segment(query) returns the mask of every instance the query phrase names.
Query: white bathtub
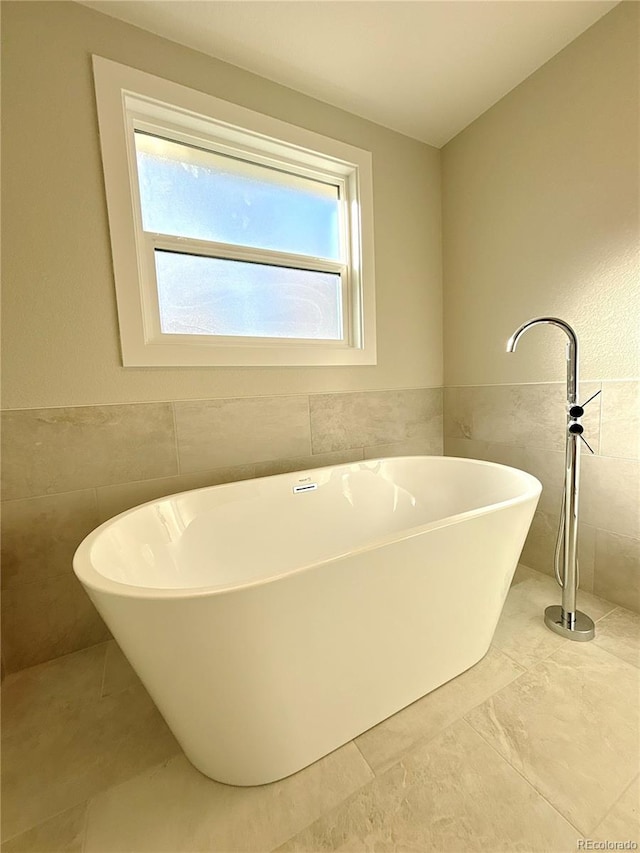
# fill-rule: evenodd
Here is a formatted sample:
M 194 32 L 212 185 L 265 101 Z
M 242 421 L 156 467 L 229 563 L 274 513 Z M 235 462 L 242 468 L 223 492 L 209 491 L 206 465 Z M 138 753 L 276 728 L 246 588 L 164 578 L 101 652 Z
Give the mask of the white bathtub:
M 475 664 L 487 653 L 541 490 L 540 482 L 524 472 L 497 464 L 446 457 L 406 457 L 370 461 L 240 482 L 178 494 L 132 509 L 101 525 L 82 542 L 74 558 L 74 570 L 193 764 L 203 773 L 223 783 L 246 786 L 271 782 L 300 770 Z

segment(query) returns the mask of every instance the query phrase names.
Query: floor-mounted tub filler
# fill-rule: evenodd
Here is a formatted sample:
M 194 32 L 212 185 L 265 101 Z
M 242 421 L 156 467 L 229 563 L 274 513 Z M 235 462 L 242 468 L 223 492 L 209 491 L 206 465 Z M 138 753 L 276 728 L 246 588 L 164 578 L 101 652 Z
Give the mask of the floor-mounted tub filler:
M 243 786 L 265 784 L 300 770 L 477 663 L 487 653 L 542 487 L 532 475 L 494 463 L 443 457 L 407 457 L 368 461 L 205 488 L 168 497 L 132 509 L 101 525 L 82 542 L 74 558 L 74 570 L 192 763 L 203 773 L 221 782 Z
M 578 642 L 591 641 L 595 636 L 595 624 L 590 617 L 577 609 L 576 601 L 579 584 L 578 546 L 580 459 L 581 441 L 593 454 L 593 451 L 583 435 L 584 429 L 580 421 L 586 405 L 599 395 L 599 390 L 583 404 L 578 403 L 579 380 L 578 376 L 579 354 L 578 338 L 573 328 L 563 320 L 553 317 L 539 317 L 526 322 L 516 330 L 507 343 L 507 352 L 515 352 L 519 339 L 529 330 L 538 325 L 552 325 L 561 329 L 567 335 L 566 358 L 566 417 L 564 485 L 559 529 L 556 544 L 554 563 L 556 579 L 562 590 L 562 605 L 551 605 L 545 609 L 544 620 L 548 628 L 566 638 Z

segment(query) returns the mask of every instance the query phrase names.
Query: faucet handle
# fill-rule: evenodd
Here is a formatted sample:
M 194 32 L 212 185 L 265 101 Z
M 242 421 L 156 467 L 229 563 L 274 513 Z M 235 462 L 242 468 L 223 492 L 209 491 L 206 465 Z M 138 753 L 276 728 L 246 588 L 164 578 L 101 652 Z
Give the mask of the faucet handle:
M 581 408 L 584 410 L 585 407 L 594 399 L 603 392 L 600 388 L 599 390 L 586 400 L 586 402 L 582 404 Z
M 583 433 L 585 428 L 580 423 L 574 422 L 569 425 L 568 430 L 571 435 L 575 435 L 579 437 L 593 455 L 595 452 L 584 437 Z M 579 406 L 574 408 L 580 408 Z
M 570 407 L 569 411 L 569 415 L 573 418 L 579 418 L 583 416 L 585 407 L 594 399 L 601 393 L 601 389 L 594 394 L 584 403 L 580 405 L 576 404 Z
M 579 437 L 586 446 L 593 456 L 594 454 L 595 456 L 595 452 L 591 447 L 584 437 L 581 433 Z

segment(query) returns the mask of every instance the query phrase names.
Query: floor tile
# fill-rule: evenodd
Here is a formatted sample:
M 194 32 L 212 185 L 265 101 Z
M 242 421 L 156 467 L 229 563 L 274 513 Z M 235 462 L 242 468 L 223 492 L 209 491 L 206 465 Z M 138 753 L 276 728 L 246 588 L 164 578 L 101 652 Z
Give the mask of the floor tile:
M 101 695 L 106 696 L 114 695 L 132 686 L 140 684 L 140 680 L 123 653 L 115 641 L 111 641 L 106 644 L 106 655 Z
M 598 646 L 634 665 L 640 667 L 640 615 L 622 608 L 617 608 L 597 622 L 595 642 Z
M 467 715 L 465 719 L 547 798 L 574 826 L 587 835 L 616 801 L 637 772 L 639 739 L 637 719 L 638 715 L 640 673 L 633 667 L 591 643 L 579 644 L 566 641 L 563 647 Z
M 521 563 L 519 563 L 514 574 L 511 585 L 514 586 L 528 579 L 537 577 L 540 573 Z
M 82 803 L 61 813 L 31 829 L 3 843 L 0 849 L 2 853 L 82 853 L 85 829 L 87 804 Z
M 280 847 L 279 853 L 328 850 L 412 853 L 458 853 L 470 851 L 541 851 L 558 853 L 575 850 L 576 832 L 535 790 L 463 721 L 459 721 L 438 737 L 408 754 L 402 761 L 367 785 L 341 805 Z
M 496 691 L 518 677 L 524 670 L 497 649 L 491 649 L 482 660 L 465 672 L 358 737 L 355 742 L 376 774 L 384 772 L 405 753 L 421 740 L 434 737 L 472 708 L 482 702 Z
M 2 739 L 3 775 L 3 838 L 9 838 L 32 827 L 178 752 L 179 747 L 148 695 L 142 687 L 132 687 L 115 695 L 101 698 L 93 682 L 91 694 L 52 701 L 37 696 L 37 690 L 31 689 L 32 705 L 21 694 L 22 683 L 19 677 L 4 691 L 11 694 L 8 701 L 13 713 L 4 715 Z M 77 673 L 68 673 L 72 682 L 81 680 Z M 15 713 L 21 703 L 22 714 Z
M 107 643 L 103 643 L 9 675 L 3 681 L 2 692 L 3 735 L 33 726 L 39 715 L 54 707 L 97 701 L 100 697 Z
M 493 645 L 507 654 L 527 669 L 551 654 L 568 641 L 550 631 L 544 624 L 544 611 L 547 606 L 561 603 L 561 590 L 553 578 L 535 571 L 529 577 L 513 586 L 510 590 L 493 639 Z M 578 608 L 596 620 L 612 610 L 616 606 L 580 589 L 578 596 Z
M 260 787 L 242 788 L 219 784 L 202 775 L 180 756 L 98 796 L 90 805 L 85 853 L 176 853 L 196 851 L 269 851 L 334 807 L 372 778 L 372 772 L 352 742 L 285 780 Z
M 637 777 L 616 803 L 603 820 L 591 834 L 592 839 L 606 841 L 635 841 L 640 847 L 640 777 Z

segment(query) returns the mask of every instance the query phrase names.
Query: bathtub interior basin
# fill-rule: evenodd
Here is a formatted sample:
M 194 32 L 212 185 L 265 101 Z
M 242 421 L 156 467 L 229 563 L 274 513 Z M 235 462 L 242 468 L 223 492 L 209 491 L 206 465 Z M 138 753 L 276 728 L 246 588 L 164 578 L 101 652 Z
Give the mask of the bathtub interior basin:
M 464 517 L 488 512 L 503 503 L 523 499 L 540 488 L 530 475 L 504 466 L 447 457 L 429 457 L 429 471 L 426 477 L 414 457 L 377 460 L 251 480 L 180 493 L 136 507 L 106 522 L 86 539 L 78 559 L 91 553 L 81 579 L 87 583 L 109 581 L 149 591 L 225 590 L 275 578 L 394 540 L 460 521 Z

